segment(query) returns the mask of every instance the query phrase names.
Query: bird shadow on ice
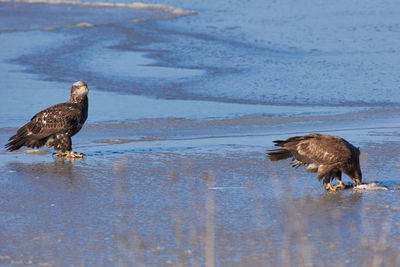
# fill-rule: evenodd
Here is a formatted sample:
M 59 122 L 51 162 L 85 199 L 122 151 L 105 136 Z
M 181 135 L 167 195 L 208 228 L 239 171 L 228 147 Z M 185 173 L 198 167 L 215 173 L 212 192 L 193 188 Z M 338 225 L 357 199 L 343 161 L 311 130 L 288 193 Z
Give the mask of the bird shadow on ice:
M 57 158 L 57 159 L 51 161 L 45 162 L 10 162 L 5 165 L 7 173 L 16 173 L 18 177 L 32 177 L 36 179 L 44 177 L 48 177 L 51 179 L 62 178 L 66 178 L 70 181 L 74 180 L 77 177 L 82 177 L 87 170 L 81 166 L 79 166 L 72 161 L 67 159 L 61 159 Z

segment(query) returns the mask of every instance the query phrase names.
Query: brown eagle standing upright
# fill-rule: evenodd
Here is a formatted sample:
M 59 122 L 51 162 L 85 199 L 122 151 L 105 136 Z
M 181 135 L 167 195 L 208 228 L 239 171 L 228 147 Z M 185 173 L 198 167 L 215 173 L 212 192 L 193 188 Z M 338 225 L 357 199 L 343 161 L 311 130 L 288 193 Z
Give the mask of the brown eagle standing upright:
M 356 185 L 361 184 L 362 179 L 362 175 L 359 162 L 359 157 L 360 153 L 359 149 L 355 147 L 344 139 L 340 137 L 321 134 L 310 134 L 303 136 L 295 136 L 283 141 L 281 140 L 274 141 L 275 145 L 281 148 L 268 151 L 267 153 L 271 161 L 276 161 L 289 158 L 292 158 L 291 166 L 296 167 L 304 164 L 309 172 L 317 172 L 318 179 L 323 181 L 324 184 L 327 184 L 326 189 L 334 191 L 339 187 L 346 187 L 341 180 L 342 172 L 348 175 Z M 332 187 L 331 182 L 335 178 L 340 184 Z
M 87 118 L 88 114 L 88 88 L 85 82 L 79 81 L 72 84 L 70 99 L 66 102 L 52 106 L 38 113 L 26 124 L 19 129 L 16 134 L 9 139 L 10 142 L 4 146 L 9 151 L 13 151 L 25 146 L 32 148 L 39 148 L 46 144 L 47 147 L 54 147 L 55 150 L 62 150 L 55 156 L 70 158 L 82 158 L 83 154 L 72 151 L 71 137 L 79 132 Z

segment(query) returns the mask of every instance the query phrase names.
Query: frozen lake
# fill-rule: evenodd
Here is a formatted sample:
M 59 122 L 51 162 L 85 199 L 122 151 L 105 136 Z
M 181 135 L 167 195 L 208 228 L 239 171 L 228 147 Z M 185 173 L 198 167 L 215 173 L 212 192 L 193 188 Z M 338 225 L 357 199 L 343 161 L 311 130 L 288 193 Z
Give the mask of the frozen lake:
M 40 110 L 68 99 L 70 86 L 77 80 L 85 80 L 89 86 L 89 118 L 81 132 L 73 137 L 74 150 L 87 154 L 83 160 L 68 161 L 54 158 L 50 149 L 0 152 L 0 265 L 75 266 L 82 264 L 89 266 L 303 266 L 311 265 L 346 266 L 398 266 L 400 241 L 400 199 L 399 195 L 400 103 L 397 65 L 400 60 L 398 31 L 400 6 L 392 1 L 337 1 L 330 3 L 315 0 L 304 3 L 293 1 L 184 1 L 180 0 L 152 1 L 136 4 L 123 0 L 117 2 L 90 2 L 0 1 L 0 144 L 5 145 L 10 136 Z M 361 149 L 361 166 L 365 182 L 386 186 L 389 190 L 346 190 L 332 194 L 326 192 L 315 176 L 301 168 L 293 170 L 288 161 L 270 163 L 265 156 L 265 151 L 272 148 L 272 141 L 311 132 L 319 132 L 342 136 Z M 344 182 L 349 185 L 350 179 L 344 175 Z

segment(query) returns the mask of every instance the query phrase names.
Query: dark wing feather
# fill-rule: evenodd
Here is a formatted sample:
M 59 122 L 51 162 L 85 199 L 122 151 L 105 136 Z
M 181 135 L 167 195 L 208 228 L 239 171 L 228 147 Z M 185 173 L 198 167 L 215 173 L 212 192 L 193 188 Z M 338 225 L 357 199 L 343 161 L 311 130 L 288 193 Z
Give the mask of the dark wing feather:
M 9 139 L 9 143 L 5 145 L 6 149 L 10 151 L 16 150 L 23 146 L 33 147 L 40 147 L 44 145 L 49 137 L 55 134 L 73 131 L 76 127 L 81 117 L 81 111 L 75 104 L 66 102 L 66 103 L 57 104 L 42 111 L 33 116 L 30 122 L 21 127 L 14 136 Z
M 276 161 L 289 158 L 293 156 L 291 152 L 292 151 L 290 151 L 283 149 L 275 149 L 273 150 L 269 150 L 267 153 L 271 161 Z
M 274 145 L 282 148 L 271 150 L 270 149 L 267 153 L 271 161 L 276 161 L 289 158 L 292 157 L 296 159 L 298 161 L 304 164 L 307 164 L 312 163 L 312 160 L 310 159 L 305 155 L 301 155 L 297 150 L 297 146 L 300 142 L 304 142 L 315 137 L 316 134 L 308 134 L 310 135 L 301 136 L 297 136 L 289 138 L 286 140 L 278 140 L 272 141 L 276 144 Z
M 302 141 L 308 140 L 314 138 L 315 138 L 318 136 L 320 136 L 320 134 L 307 134 L 309 135 L 301 136 L 297 136 L 289 138 L 286 140 L 277 140 L 273 141 L 275 144 L 275 146 L 286 147 L 292 146 Z
M 294 157 L 300 161 L 311 161 L 306 163 L 331 164 L 335 164 L 341 162 L 345 162 L 351 158 L 351 152 L 345 140 L 339 137 L 326 135 L 319 135 L 309 139 L 299 142 L 296 146 L 296 150 L 300 158 Z
M 324 164 L 332 164 L 345 161 L 351 158 L 351 151 L 349 148 L 350 144 L 340 137 L 318 134 L 308 134 L 310 135 L 292 137 L 285 140 L 278 140 L 274 141 L 275 145 L 282 148 L 271 150 L 267 153 L 272 161 L 293 157 L 297 162 L 305 165 L 313 163 Z
M 51 107 L 40 112 L 33 117 L 30 123 L 30 129 L 35 135 L 39 137 L 43 137 L 55 134 L 61 132 L 65 132 L 73 129 L 79 121 L 81 116 L 81 111 L 75 104 L 71 103 L 63 103 Z

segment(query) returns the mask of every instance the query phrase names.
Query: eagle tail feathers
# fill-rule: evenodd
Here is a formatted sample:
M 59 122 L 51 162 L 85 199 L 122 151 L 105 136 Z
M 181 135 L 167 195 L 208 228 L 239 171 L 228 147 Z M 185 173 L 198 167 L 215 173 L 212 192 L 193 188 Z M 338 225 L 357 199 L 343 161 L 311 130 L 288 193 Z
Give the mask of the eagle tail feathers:
M 284 140 L 276 140 L 272 142 L 276 143 L 274 145 L 276 146 L 283 147 L 283 145 L 287 142 Z
M 11 151 L 17 150 L 23 146 L 24 146 L 25 142 L 25 139 L 20 137 L 21 136 L 13 135 L 9 140 L 10 142 L 5 145 L 6 150 Z
M 9 151 L 14 151 L 19 149 L 23 146 L 26 146 L 32 148 L 38 148 L 42 146 L 46 143 L 46 139 L 39 139 L 32 136 L 29 136 L 27 128 L 27 126 L 25 125 L 19 129 L 16 134 L 9 138 L 10 142 L 5 145 L 6 150 Z
M 289 158 L 292 157 L 292 153 L 290 151 L 283 149 L 278 149 L 274 150 L 269 150 L 267 153 L 271 161 L 276 161 Z

